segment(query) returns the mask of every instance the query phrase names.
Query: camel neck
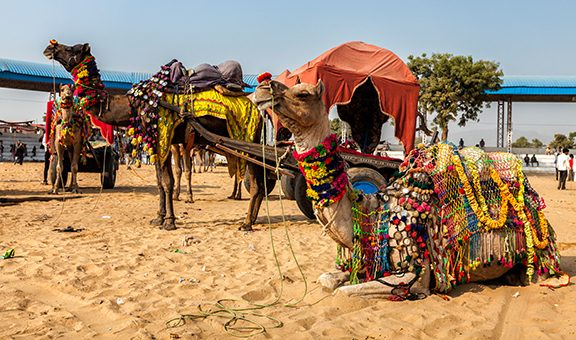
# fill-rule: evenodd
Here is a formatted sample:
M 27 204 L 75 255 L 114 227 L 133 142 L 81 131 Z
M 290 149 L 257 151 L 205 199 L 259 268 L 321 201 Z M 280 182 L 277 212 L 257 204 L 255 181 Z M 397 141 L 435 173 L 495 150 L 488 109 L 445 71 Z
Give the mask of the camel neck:
M 303 153 L 309 150 L 322 143 L 327 137 L 331 135 L 331 132 L 328 121 L 319 124 L 310 129 L 304 130 L 300 130 L 299 133 L 294 133 L 295 145 L 296 151 L 299 153 Z

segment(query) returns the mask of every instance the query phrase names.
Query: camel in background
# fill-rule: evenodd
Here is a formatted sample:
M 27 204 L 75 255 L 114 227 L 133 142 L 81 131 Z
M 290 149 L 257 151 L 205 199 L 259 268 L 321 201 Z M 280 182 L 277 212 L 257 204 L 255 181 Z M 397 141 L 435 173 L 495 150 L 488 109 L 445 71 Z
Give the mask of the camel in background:
M 74 100 L 72 86 L 63 84 L 60 88 L 60 99 L 53 121 L 52 134 L 50 144 L 50 148 L 52 152 L 56 157 L 51 160 L 56 163 L 56 179 L 52 185 L 52 189 L 50 193 L 57 194 L 60 186 L 64 188 L 63 177 L 65 152 L 68 152 L 71 165 L 71 182 L 68 190 L 74 193 L 79 193 L 79 188 L 77 180 L 78 165 L 83 147 L 88 137 L 89 127 L 83 112 L 74 107 Z

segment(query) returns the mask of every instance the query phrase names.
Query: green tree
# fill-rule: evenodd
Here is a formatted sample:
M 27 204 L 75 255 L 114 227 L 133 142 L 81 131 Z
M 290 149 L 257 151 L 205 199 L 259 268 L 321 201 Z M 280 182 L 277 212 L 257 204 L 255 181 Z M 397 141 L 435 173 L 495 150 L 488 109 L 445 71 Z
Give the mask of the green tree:
M 480 60 L 475 62 L 471 56 L 454 56 L 450 54 L 433 54 L 430 58 L 423 54 L 419 58 L 411 55 L 408 58 L 408 66 L 420 82 L 419 112 L 424 114 L 435 115 L 433 123 L 442 130 L 442 140 L 447 140 L 450 121 L 457 121 L 459 126 L 465 126 L 468 120 L 478 120 L 478 114 L 483 106 L 486 90 L 497 90 L 502 82 L 501 77 L 503 73 L 496 62 Z
M 532 145 L 525 136 L 520 136 L 516 141 L 512 143 L 512 147 L 517 148 L 527 148 L 532 147 Z
M 571 140 L 572 144 L 575 144 L 576 132 L 570 132 L 568 136 L 569 139 Z
M 533 148 L 540 148 L 544 146 L 543 141 L 542 143 L 539 139 L 535 138 L 534 140 L 533 138 L 531 144 Z
M 554 149 L 563 148 L 572 148 L 573 146 L 573 140 L 567 136 L 563 134 L 554 134 L 554 139 L 550 142 L 549 146 Z

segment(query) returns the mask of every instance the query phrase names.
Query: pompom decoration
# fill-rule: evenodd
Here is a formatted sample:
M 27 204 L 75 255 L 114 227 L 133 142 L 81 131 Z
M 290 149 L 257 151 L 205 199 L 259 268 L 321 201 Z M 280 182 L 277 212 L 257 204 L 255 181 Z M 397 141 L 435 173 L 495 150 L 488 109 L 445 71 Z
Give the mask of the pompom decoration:
M 260 74 L 259 74 L 257 78 L 258 83 L 262 83 L 264 81 L 273 79 L 271 73 L 267 72 L 265 72 Z
M 51 45 L 57 45 L 58 43 L 58 41 L 54 39 L 51 39 L 50 42 Z

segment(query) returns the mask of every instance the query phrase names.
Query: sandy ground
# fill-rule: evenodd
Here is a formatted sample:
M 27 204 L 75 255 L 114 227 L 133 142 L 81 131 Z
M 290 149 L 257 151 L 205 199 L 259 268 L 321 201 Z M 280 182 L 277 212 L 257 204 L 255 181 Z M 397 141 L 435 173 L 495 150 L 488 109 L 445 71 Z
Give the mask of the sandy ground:
M 17 257 L 0 261 L 0 338 L 27 339 L 65 338 L 158 339 L 219 339 L 234 338 L 222 326 L 229 319 L 218 317 L 188 321 L 183 327 L 167 328 L 165 322 L 182 314 L 197 313 L 199 303 L 208 308 L 221 299 L 236 299 L 228 304 L 247 306 L 251 303 L 270 304 L 280 295 L 279 302 L 255 312 L 275 318 L 283 323 L 282 328 L 272 328 L 273 321 L 244 313 L 246 317 L 267 327 L 267 331 L 254 339 L 421 339 L 454 338 L 478 339 L 493 338 L 509 339 L 576 339 L 576 293 L 573 287 L 552 290 L 534 285 L 527 287 L 512 287 L 477 284 L 464 285 L 452 292 L 448 302 L 435 294 L 421 301 L 405 302 L 333 296 L 314 282 L 320 273 L 333 269 L 335 245 L 328 237 L 321 237 L 318 224 L 304 218 L 293 201 L 282 200 L 286 222 L 282 223 L 282 211 L 277 191 L 269 198 L 271 232 L 284 280 L 280 282 L 267 224 L 267 208 L 261 210 L 256 232 L 244 233 L 236 230 L 244 216 L 248 201 L 232 201 L 225 199 L 231 190 L 231 181 L 222 167 L 214 173 L 194 175 L 195 204 L 175 202 L 178 230 L 169 233 L 147 224 L 157 211 L 157 197 L 152 166 L 133 171 L 119 170 L 116 189 L 99 193 L 97 174 L 80 174 L 81 198 L 43 202 L 30 202 L 0 207 L 0 251 L 15 247 Z M 569 190 L 557 191 L 552 177 L 529 176 L 531 182 L 548 204 L 547 215 L 557 232 L 563 259 L 563 268 L 573 277 L 576 271 L 576 184 L 569 184 Z M 21 166 L 0 162 L 0 197 L 23 197 L 43 195 L 49 188 L 40 184 L 42 164 L 27 163 Z M 286 239 L 286 229 L 290 235 L 294 252 L 306 278 L 301 276 Z M 68 226 L 84 229 L 76 234 L 53 231 Z M 185 238 L 191 241 L 183 246 Z

